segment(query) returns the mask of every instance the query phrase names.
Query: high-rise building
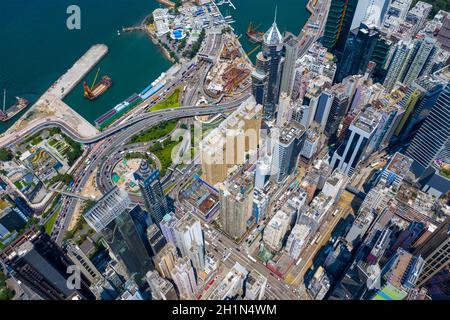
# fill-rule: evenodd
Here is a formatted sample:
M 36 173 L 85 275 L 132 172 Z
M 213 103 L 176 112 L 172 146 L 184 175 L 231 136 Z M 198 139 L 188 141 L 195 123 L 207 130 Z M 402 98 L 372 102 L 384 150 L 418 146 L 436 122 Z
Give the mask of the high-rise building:
M 271 158 L 267 156 L 263 156 L 257 163 L 255 173 L 255 188 L 259 189 L 260 190 L 264 190 L 268 183 L 269 183 L 271 172 Z
M 305 130 L 303 126 L 293 123 L 290 125 L 282 129 L 278 137 L 272 137 L 274 140 L 272 160 L 272 171 L 274 180 L 279 183 L 283 181 L 296 169 L 298 161 L 305 139 Z
M 287 241 L 286 246 L 286 251 L 293 259 L 297 260 L 300 256 L 300 255 L 306 244 L 306 240 L 309 236 L 310 232 L 310 228 L 308 226 L 301 224 L 303 225 L 296 224 L 290 234 Z
M 419 44 L 419 48 L 413 59 L 408 67 L 408 71 L 405 76 L 403 83 L 406 85 L 411 85 L 412 81 L 416 79 L 420 76 L 429 74 L 431 70 L 431 65 L 429 62 L 433 59 L 434 53 L 435 55 L 437 49 L 436 44 L 436 39 L 431 37 L 425 37 L 425 39 L 420 39 L 416 40 Z
M 184 257 L 177 260 L 174 267 L 171 271 L 171 276 L 178 290 L 179 296 L 181 300 L 191 300 L 195 299 L 195 293 L 197 289 L 197 279 L 196 281 L 194 270 L 188 257 Z
M 397 82 L 402 82 L 408 70 L 409 65 L 414 57 L 417 50 L 417 46 L 418 42 L 410 41 L 399 41 L 395 46 L 394 50 L 394 54 L 392 59 L 389 65 L 387 74 L 383 84 L 388 92 L 392 91 Z
M 168 242 L 164 247 L 154 258 L 155 264 L 156 269 L 162 277 L 167 278 L 171 278 L 171 272 L 174 267 L 178 257 L 177 251 L 174 245 Z
M 322 131 L 326 129 L 325 128 L 329 115 L 334 98 L 333 93 L 327 90 L 324 90 L 320 95 L 317 107 L 316 113 L 314 117 L 314 121 L 319 124 Z
M 350 31 L 358 1 L 359 0 L 332 0 L 325 26 L 324 34 L 322 38 L 322 44 L 330 50 L 342 53 Z
M 367 109 L 365 112 L 360 114 L 350 126 L 345 135 L 343 142 L 334 153 L 331 162 L 332 169 L 338 169 L 347 175 L 352 176 L 358 163 L 366 156 L 366 150 L 377 128 L 379 119 L 377 114 L 371 109 Z
M 164 236 L 159 228 L 156 224 L 151 224 L 147 229 L 147 239 L 150 246 L 151 251 L 151 255 L 154 256 L 158 254 L 166 244 L 167 242 Z
M 89 288 L 91 283 L 82 271 L 80 274 L 80 288 L 76 288 L 77 283 L 72 281 L 74 271 L 69 268 L 75 265 L 57 244 L 46 234 L 33 229 L 20 237 L 0 253 L 0 258 L 13 272 L 14 277 L 22 282 L 42 299 L 50 300 L 95 299 L 95 297 Z
M 179 300 L 175 290 L 174 286 L 167 280 L 161 277 L 157 272 L 153 271 L 149 271 L 146 276 L 146 279 L 149 285 L 151 292 L 153 300 Z
M 208 298 L 208 300 L 221 300 L 232 299 L 239 296 L 242 296 L 244 289 L 244 283 L 249 273 L 248 270 L 237 262 L 234 266 L 224 278 L 221 283 L 217 286 L 215 290 Z
M 160 224 L 160 228 L 165 238 L 168 243 L 172 243 L 175 247 L 177 245 L 176 242 L 175 234 L 174 230 L 176 225 L 178 224 L 179 220 L 175 215 L 173 212 L 171 212 L 163 217 L 163 219 Z
M 433 7 L 433 5 L 422 1 L 418 1 L 414 7 L 409 11 L 405 18 L 406 22 L 412 25 L 412 30 L 410 31 L 412 35 L 416 35 L 418 31 L 423 28 L 431 11 Z
M 286 33 L 284 40 L 285 61 L 284 62 L 283 70 L 280 87 L 280 93 L 286 93 L 290 98 L 294 82 L 295 72 L 295 65 L 298 57 L 299 51 L 299 42 L 297 37 L 291 33 Z
M 341 84 L 336 84 L 338 85 L 333 86 L 332 90 L 333 94 L 333 99 L 325 127 L 325 132 L 327 136 L 331 137 L 336 136 L 341 122 L 346 113 L 350 102 L 350 98 L 347 93 L 345 86 Z
M 263 239 L 265 244 L 270 248 L 276 251 L 281 250 L 282 246 L 282 241 L 287 231 L 289 225 L 290 219 L 288 214 L 282 211 L 278 211 L 275 215 L 270 221 L 264 230 Z
M 265 295 L 265 291 L 267 284 L 267 278 L 265 277 L 257 271 L 256 270 L 252 270 L 249 274 L 245 283 L 245 299 L 252 300 L 252 301 L 259 300 L 263 300 Z
M 363 74 L 367 68 L 379 38 L 379 30 L 373 25 L 367 25 L 361 22 L 361 25 L 350 31 L 345 47 L 343 56 L 346 58 L 340 60 L 338 67 L 335 82 L 341 82 L 346 77 L 350 75 Z
M 282 36 L 277 27 L 276 20 L 274 22 L 268 31 L 264 34 L 263 41 L 263 47 L 262 52 L 264 56 L 268 60 L 267 87 L 263 104 L 263 111 L 265 120 L 270 120 L 274 119 L 279 97 L 279 93 L 282 69 L 282 51 L 283 47 L 282 42 L 283 41 Z
M 265 99 L 265 95 L 267 91 L 267 82 L 269 66 L 269 60 L 264 56 L 262 52 L 259 52 L 256 57 L 255 70 L 252 74 L 252 93 L 254 97 L 257 104 L 263 105 Z
M 205 267 L 204 239 L 200 221 L 191 214 L 187 214 L 187 215 L 181 219 L 177 225 L 174 230 L 177 246 L 181 253 L 182 257 L 189 257 L 191 260 L 197 272 L 198 273 L 203 271 Z
M 110 252 L 122 265 L 129 276 L 133 276 L 137 282 L 141 283 L 147 272 L 154 267 L 144 243 L 146 241 L 138 231 L 135 222 L 132 218 L 128 209 L 130 202 L 127 192 L 115 187 L 95 204 L 96 205 L 83 215 L 88 224 L 96 231 L 101 232 Z
M 249 172 L 248 173 L 242 173 L 233 179 L 228 181 L 218 186 L 220 203 L 220 220 L 223 231 L 231 237 L 235 239 L 240 239 L 245 233 L 247 229 L 247 221 L 251 218 L 253 205 L 254 176 Z
M 448 218 L 443 223 L 426 238 L 424 242 L 417 246 L 414 251 L 414 255 L 419 255 L 424 258 L 425 264 L 419 277 L 418 286 L 424 285 L 434 276 L 449 266 L 450 262 L 450 218 Z
M 251 97 L 246 100 L 224 121 L 204 138 L 200 145 L 201 161 L 203 174 L 202 179 L 212 186 L 225 181 L 230 173 L 246 161 L 246 156 L 256 152 L 260 141 L 260 132 L 262 121 L 262 106 L 257 104 L 254 98 Z
M 441 44 L 441 48 L 449 52 L 450 52 L 450 16 L 447 16 L 444 21 L 441 28 L 438 33 L 437 38 L 438 42 Z
M 450 142 L 450 83 L 448 83 L 445 89 L 440 93 L 439 97 L 430 114 L 426 119 L 408 148 L 405 154 L 416 161 L 413 166 L 413 170 L 417 175 L 421 175 L 425 169 L 429 167 L 445 150 L 449 150 Z
M 383 21 L 389 5 L 390 1 L 388 0 L 359 0 L 356 7 L 350 30 L 352 30 L 359 27 L 361 23 L 369 24 L 373 25 L 377 27 L 381 27 Z
M 91 284 L 93 284 L 99 281 L 103 278 L 101 273 L 97 268 L 80 248 L 73 241 L 69 240 L 66 245 L 65 248 L 68 257 L 79 267 L 81 271 Z
M 256 223 L 258 223 L 262 220 L 265 219 L 269 205 L 269 199 L 268 195 L 263 192 L 259 189 L 255 188 L 253 198 L 253 204 L 252 215 L 255 219 Z
M 145 201 L 145 206 L 152 219 L 155 223 L 159 225 L 165 215 L 169 213 L 169 209 L 166 197 L 163 191 L 160 181 L 160 174 L 159 170 L 152 171 L 149 166 L 148 161 L 144 160 L 141 163 L 139 170 L 135 173 L 135 177 L 139 184 L 141 191 L 143 197 Z
M 423 121 L 430 113 L 444 87 L 442 83 L 429 76 L 423 76 L 413 81 L 409 87 L 405 96 L 399 104 L 401 106 L 405 109 L 405 112 L 399 125 L 398 125 L 395 134 L 404 137 L 409 136 Z

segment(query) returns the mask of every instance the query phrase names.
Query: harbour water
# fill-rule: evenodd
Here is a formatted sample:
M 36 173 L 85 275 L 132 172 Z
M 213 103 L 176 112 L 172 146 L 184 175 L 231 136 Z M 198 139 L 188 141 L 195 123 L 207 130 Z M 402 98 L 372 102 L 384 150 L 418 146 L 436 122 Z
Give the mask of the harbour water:
M 166 59 L 144 33 L 122 33 L 119 37 L 116 31 L 123 27 L 139 24 L 147 14 L 161 5 L 153 0 L 15 0 L 13 1 L 0 1 L 0 88 L 7 88 L 7 107 L 15 103 L 15 96 L 21 96 L 33 103 L 81 56 L 95 43 L 105 43 L 109 48 L 109 53 L 85 78 L 91 85 L 98 67 L 101 67 L 100 76 L 107 75 L 113 79 L 113 86 L 96 101 L 84 100 L 81 82 L 64 101 L 92 123 L 98 117 L 134 93 L 139 92 L 171 66 Z M 310 14 L 304 9 L 308 0 L 232 0 L 236 10 L 226 5 L 220 6 L 224 15 L 231 15 L 236 22 L 232 25 L 238 35 L 243 34 L 241 40 L 246 52 L 256 47 L 246 39 L 245 34 L 250 20 L 262 31 L 266 30 L 273 21 L 275 6 L 278 5 L 278 24 L 281 32 L 288 31 L 298 34 Z M 81 9 L 81 30 L 70 30 L 66 28 L 67 6 L 77 4 Z M 0 132 L 4 132 L 22 112 L 11 121 L 0 124 Z

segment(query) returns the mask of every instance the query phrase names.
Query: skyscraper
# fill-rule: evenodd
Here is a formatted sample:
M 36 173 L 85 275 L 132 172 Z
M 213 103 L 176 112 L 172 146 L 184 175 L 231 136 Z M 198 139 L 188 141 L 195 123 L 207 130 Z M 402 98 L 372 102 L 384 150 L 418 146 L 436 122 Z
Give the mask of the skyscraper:
M 177 246 L 182 256 L 190 258 L 193 263 L 194 267 L 198 273 L 203 271 L 205 267 L 204 239 L 200 221 L 192 215 L 188 214 L 178 223 L 174 230 Z
M 191 300 L 195 299 L 195 293 L 197 289 L 197 283 L 194 271 L 190 261 L 188 257 L 178 259 L 174 267 L 171 272 L 171 276 L 177 287 L 179 294 L 181 300 Z
M 222 226 L 222 230 L 232 238 L 239 239 L 244 235 L 247 229 L 247 222 L 252 215 L 254 180 L 254 176 L 244 176 L 241 174 L 231 181 L 226 181 L 218 186 L 220 203 L 220 221 Z
M 147 161 L 143 160 L 138 171 L 135 175 L 136 180 L 138 180 L 142 195 L 145 201 L 145 205 L 147 210 L 155 223 L 159 225 L 163 218 L 169 211 L 167 200 L 162 188 L 160 181 L 160 174 L 159 170 L 152 171 L 149 166 Z
M 332 91 L 333 95 L 333 99 L 325 127 L 325 134 L 330 137 L 336 136 L 341 122 L 347 111 L 350 102 L 348 94 L 347 94 L 345 86 L 341 84 L 336 84 L 338 85 L 333 86 Z
M 338 169 L 340 170 L 349 176 L 353 175 L 355 169 L 357 165 L 365 156 L 366 150 L 377 128 L 379 119 L 379 115 L 368 109 L 357 117 L 352 123 L 346 133 L 343 142 L 334 153 L 331 162 L 332 169 Z
M 425 120 L 406 152 L 408 156 L 415 160 L 415 164 L 413 166 L 413 172 L 420 176 L 440 155 L 443 151 L 450 150 L 450 83 L 448 83 L 445 89 L 440 93 L 439 97 L 430 114 Z
M 82 299 L 95 299 L 95 297 L 89 288 L 91 284 L 82 272 L 80 275 L 80 288 L 76 289 L 70 286 L 76 284 L 71 282 L 70 278 L 72 275 L 70 268 L 74 264 L 56 243 L 46 234 L 32 229 L 19 238 L 1 252 L 0 257 L 13 272 L 14 276 L 21 281 L 39 296 L 44 299 L 51 300 Z
M 273 153 L 272 158 L 272 169 L 273 177 L 277 183 L 281 183 L 283 181 L 295 170 L 305 139 L 305 128 L 301 125 L 293 124 L 281 130 L 278 137 L 274 137 Z
M 255 70 L 252 74 L 252 93 L 255 99 L 257 104 L 263 105 L 265 99 L 265 95 L 267 91 L 267 76 L 269 68 L 269 60 L 264 56 L 262 52 L 259 52 L 256 57 Z
M 389 65 L 387 74 L 383 84 L 388 92 L 393 89 L 397 82 L 402 82 L 405 76 L 408 71 L 408 68 L 414 56 L 417 49 L 417 42 L 411 41 L 399 41 L 395 46 L 395 51 L 392 60 Z
M 105 242 L 116 259 L 122 264 L 129 276 L 133 276 L 137 282 L 141 282 L 149 270 L 153 268 L 153 265 L 147 250 L 144 244 L 145 239 L 143 239 L 137 228 L 135 223 L 130 214 L 128 208 L 130 200 L 126 192 L 116 187 L 99 200 L 94 207 L 84 214 L 84 217 L 87 222 L 94 230 L 103 234 Z
M 286 93 L 290 97 L 292 93 L 293 83 L 294 85 L 295 70 L 295 66 L 299 52 L 299 43 L 298 38 L 291 33 L 286 33 L 284 40 L 284 45 L 285 59 L 283 69 L 280 87 L 280 93 Z
M 281 64 L 282 58 L 282 36 L 276 24 L 276 14 L 275 16 L 275 20 L 270 29 L 264 34 L 263 40 L 263 48 L 262 52 L 264 57 L 268 60 L 267 87 L 263 106 L 264 118 L 267 120 L 271 120 L 275 117 L 276 105 L 278 102 L 282 68 Z
M 146 279 L 149 285 L 151 292 L 153 300 L 178 300 L 178 298 L 173 285 L 167 280 L 161 277 L 157 272 L 153 271 L 149 271 L 146 276 Z
M 178 257 L 177 251 L 175 247 L 172 243 L 167 243 L 164 247 L 154 258 L 155 263 L 155 267 L 162 277 L 171 278 L 171 272 L 175 265 L 176 261 Z
M 449 266 L 450 262 L 450 218 L 448 218 L 422 243 L 415 248 L 414 253 L 415 255 L 419 255 L 423 257 L 425 261 L 425 265 L 419 278 L 419 286 L 425 285 L 430 279 L 441 271 Z
M 412 81 L 418 78 L 419 76 L 428 74 L 431 69 L 431 65 L 430 61 L 436 52 L 436 38 L 427 37 L 424 39 L 415 40 L 419 43 L 419 48 L 412 61 L 410 66 L 408 66 L 408 70 L 403 81 L 404 85 L 411 85 Z
M 372 25 L 367 25 L 363 23 L 357 28 L 352 30 L 349 35 L 345 47 L 343 56 L 346 59 L 341 59 L 338 65 L 338 70 L 336 75 L 335 82 L 341 82 L 346 77 L 350 75 L 363 74 L 366 70 L 373 53 L 379 37 L 379 33 L 376 27 Z
M 154 256 L 165 246 L 167 242 L 164 236 L 159 228 L 156 224 L 153 224 L 147 228 L 147 238 L 151 251 L 151 255 Z
M 322 44 L 328 49 L 337 53 L 342 53 L 350 31 L 358 0 L 332 0 L 328 15 L 322 40 Z

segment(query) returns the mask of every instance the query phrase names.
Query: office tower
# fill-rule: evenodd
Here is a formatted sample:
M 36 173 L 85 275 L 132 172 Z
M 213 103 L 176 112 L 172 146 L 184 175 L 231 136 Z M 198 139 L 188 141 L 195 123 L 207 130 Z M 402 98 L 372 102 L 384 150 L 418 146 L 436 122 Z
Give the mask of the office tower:
M 306 240 L 309 236 L 311 230 L 308 226 L 304 225 L 296 224 L 290 234 L 287 241 L 285 249 L 288 254 L 295 260 L 299 258 L 302 251 L 306 244 Z
M 275 215 L 269 222 L 264 230 L 263 239 L 265 244 L 270 248 L 276 251 L 281 250 L 282 246 L 282 242 L 289 226 L 290 219 L 288 214 L 280 210 Z
M 350 75 L 363 74 L 366 70 L 373 53 L 379 37 L 379 32 L 377 28 L 372 25 L 367 25 L 361 22 L 361 25 L 355 29 L 351 30 L 348 37 L 343 56 L 346 59 L 342 59 L 338 65 L 338 68 L 335 80 L 335 82 L 340 83 L 346 77 Z
M 426 119 L 408 148 L 405 154 L 413 159 L 419 165 L 416 171 L 413 164 L 413 171 L 419 175 L 432 164 L 434 160 L 438 159 L 441 153 L 449 148 L 450 142 L 450 83 L 448 83 L 445 89 L 440 93 L 439 97 L 430 114 Z
M 446 50 L 446 51 L 450 52 L 450 16 L 447 16 L 444 21 L 441 28 L 438 33 L 437 38 L 437 40 L 440 44 L 442 49 Z
M 350 99 L 346 91 L 345 85 L 339 84 L 334 86 L 333 86 L 332 90 L 333 94 L 333 99 L 325 127 L 325 133 L 328 137 L 332 137 L 337 135 L 340 123 L 345 115 L 348 108 L 350 101 Z
M 92 285 L 93 284 L 99 281 L 103 278 L 101 273 L 97 268 L 79 247 L 71 240 L 69 240 L 66 245 L 65 248 L 67 255 L 80 269 L 80 270 Z
M 319 125 L 322 131 L 326 129 L 325 128 L 329 115 L 334 98 L 333 93 L 327 90 L 324 90 L 320 95 L 317 107 L 316 113 L 314 117 L 314 121 Z
M 382 36 L 379 36 L 376 42 L 376 44 L 371 56 L 370 60 L 376 64 L 373 74 L 374 81 L 382 83 L 386 74 L 387 63 L 391 53 L 391 48 L 393 45 L 392 41 Z
M 263 47 L 262 51 L 264 56 L 268 59 L 267 86 L 263 107 L 264 118 L 267 120 L 273 120 L 275 116 L 276 106 L 278 103 L 281 77 L 282 63 L 281 65 L 282 57 L 282 36 L 277 27 L 276 21 L 275 20 L 270 29 L 264 34 L 263 41 Z
M 168 243 L 172 243 L 175 247 L 176 245 L 176 240 L 174 230 L 176 225 L 178 224 L 179 220 L 175 215 L 173 212 L 171 212 L 164 216 L 163 219 L 160 224 L 160 228 L 165 238 Z
M 358 0 L 332 0 L 324 30 L 324 34 L 321 41 L 326 48 L 332 51 L 336 51 L 342 53 L 349 33 L 350 32 Z
M 360 114 L 350 126 L 345 135 L 343 142 L 334 153 L 331 162 L 333 170 L 338 169 L 347 175 L 352 176 L 359 162 L 365 158 L 366 154 L 366 150 L 375 132 L 379 123 L 379 115 L 371 109 L 368 109 Z
M 177 246 L 180 251 L 182 257 L 189 257 L 193 263 L 194 267 L 198 274 L 204 270 L 205 266 L 204 239 L 200 221 L 191 214 L 187 214 L 177 225 L 174 230 Z
M 299 42 L 297 37 L 290 33 L 286 33 L 284 40 L 285 61 L 284 62 L 283 70 L 280 87 L 280 93 L 286 93 L 289 98 L 292 93 L 293 86 L 295 74 L 295 66 L 299 52 Z
M 92 300 L 96 298 L 92 293 L 89 288 L 91 284 L 84 274 L 80 272 L 80 288 L 76 289 L 72 287 L 77 283 L 71 279 L 77 275 L 70 269 L 74 264 L 56 243 L 46 234 L 33 229 L 27 232 L 3 250 L 0 254 L 0 258 L 8 267 L 13 273 L 14 277 L 22 282 L 42 299 L 51 300 L 59 300 L 84 299 Z
M 253 199 L 254 179 L 253 175 L 246 175 L 245 173 L 241 173 L 233 179 L 226 182 L 218 186 L 220 203 L 220 221 L 222 230 L 232 238 L 235 239 L 240 239 L 245 233 L 247 229 L 247 221 L 251 218 L 252 214 Z
M 128 209 L 130 200 L 126 192 L 116 187 L 99 200 L 94 207 L 84 214 L 84 217 L 87 222 L 94 230 L 103 234 L 106 243 L 112 254 L 122 265 L 129 276 L 133 276 L 137 282 L 141 282 L 147 272 L 154 267 L 144 243 L 146 241 L 138 231 L 135 221 L 132 218 Z
M 259 189 L 260 190 L 264 190 L 270 180 L 271 170 L 271 158 L 267 156 L 263 156 L 257 163 L 256 165 L 255 176 L 255 188 Z
M 268 279 L 257 271 L 256 270 L 252 270 L 249 274 L 245 283 L 245 299 L 254 301 L 257 300 L 263 300 L 264 298 Z
M 197 282 L 195 276 L 194 270 L 188 257 L 184 257 L 177 260 L 174 267 L 171 271 L 171 277 L 175 284 L 178 290 L 179 296 L 181 300 L 195 300 L 195 293 L 197 289 Z
M 392 91 L 397 82 L 402 82 L 414 57 L 417 50 L 418 42 L 416 41 L 405 41 L 401 40 L 395 45 L 394 54 L 389 66 L 387 74 L 383 84 L 388 92 Z
M 269 205 L 269 199 L 268 195 L 263 192 L 259 189 L 255 188 L 253 198 L 253 203 L 252 216 L 254 217 L 257 224 L 264 219 L 265 219 Z
M 238 166 L 244 164 L 246 160 L 246 155 L 250 155 L 256 152 L 260 141 L 260 132 L 262 121 L 262 106 L 257 104 L 255 98 L 251 97 L 246 100 L 225 120 L 216 128 L 209 133 L 202 141 L 200 145 L 201 162 L 202 166 L 203 180 L 212 186 L 224 182 L 227 178 L 229 173 L 233 172 Z
M 302 156 L 308 160 L 311 160 L 318 150 L 319 145 L 320 141 L 320 133 L 316 130 L 312 129 L 308 129 L 306 132 L 305 137 L 305 141 L 301 152 L 301 156 Z
M 224 278 L 221 283 L 217 286 L 215 290 L 208 298 L 208 300 L 230 300 L 243 295 L 244 289 L 244 283 L 249 273 L 247 269 L 243 266 L 237 262 Z
M 158 226 L 155 224 L 153 224 L 147 228 L 147 239 L 150 246 L 151 252 L 148 253 L 152 255 L 153 256 L 154 256 L 158 254 L 166 244 L 167 243 L 165 238 Z
M 313 120 L 314 116 L 314 111 L 315 111 L 311 106 L 307 105 L 299 105 L 293 109 L 292 116 L 292 120 L 296 122 L 301 125 L 307 129 L 311 124 Z
M 269 59 L 264 56 L 262 52 L 259 52 L 256 57 L 255 67 L 255 71 L 252 72 L 252 93 L 255 99 L 256 103 L 262 105 L 265 99 L 265 94 L 267 90 L 267 76 L 269 68 Z
M 171 272 L 174 267 L 178 257 L 177 251 L 174 245 L 168 242 L 164 247 L 154 258 L 155 264 L 156 269 L 162 277 L 167 278 L 171 278 Z
M 450 262 L 450 218 L 447 217 L 446 221 L 444 222 L 426 238 L 424 242 L 423 242 L 415 248 L 414 253 L 416 256 L 420 256 L 424 258 L 425 264 L 418 280 L 418 286 L 422 286 L 428 283 L 430 279 L 449 266 Z
M 361 23 L 373 25 L 377 27 L 381 27 L 385 15 L 387 11 L 388 6 L 390 2 L 389 0 L 359 0 L 356 7 L 350 30 L 352 30 L 359 27 Z
M 393 257 L 386 263 L 381 272 L 381 287 L 376 293 L 372 300 L 401 300 L 405 299 L 409 291 L 415 287 L 424 264 L 423 259 L 419 256 L 415 256 L 401 248 L 399 248 Z
M 419 43 L 419 48 L 413 59 L 408 67 L 408 71 L 403 82 L 406 85 L 411 85 L 412 81 L 416 79 L 420 76 L 429 74 L 431 70 L 431 65 L 430 61 L 433 60 L 433 57 L 436 52 L 436 38 L 427 37 L 424 39 L 415 40 Z
M 157 272 L 153 271 L 149 271 L 146 276 L 146 279 L 149 285 L 151 292 L 152 296 L 152 300 L 179 300 L 175 290 L 174 286 L 167 280 L 161 277 Z
M 293 123 L 290 125 L 282 129 L 278 137 L 274 136 L 272 137 L 274 145 L 273 145 L 272 168 L 273 177 L 276 182 L 280 183 L 286 179 L 296 169 L 298 161 L 305 139 L 305 130 L 303 126 Z
M 423 76 L 413 81 L 409 87 L 405 96 L 399 104 L 399 105 L 405 109 L 405 112 L 400 123 L 397 127 L 395 134 L 398 136 L 400 135 L 405 138 L 409 136 L 423 121 L 430 113 L 444 87 L 441 82 L 436 80 L 429 76 Z
M 144 160 L 141 163 L 139 170 L 135 174 L 135 178 L 139 183 L 140 189 L 145 202 L 145 206 L 153 221 L 155 223 L 159 225 L 163 218 L 169 211 L 167 200 L 162 188 L 160 181 L 160 174 L 159 170 L 152 171 L 149 166 L 148 161 Z
M 285 92 L 281 92 L 280 98 L 276 122 L 276 126 L 281 127 L 288 123 L 291 119 L 293 111 L 293 104 L 289 96 Z

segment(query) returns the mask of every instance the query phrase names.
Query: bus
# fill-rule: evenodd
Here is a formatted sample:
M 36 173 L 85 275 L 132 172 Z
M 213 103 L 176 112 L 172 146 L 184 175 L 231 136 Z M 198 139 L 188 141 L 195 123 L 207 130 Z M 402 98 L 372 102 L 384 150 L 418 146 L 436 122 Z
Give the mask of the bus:
M 250 255 L 248 253 L 247 257 L 253 262 L 255 263 L 258 261 Z

